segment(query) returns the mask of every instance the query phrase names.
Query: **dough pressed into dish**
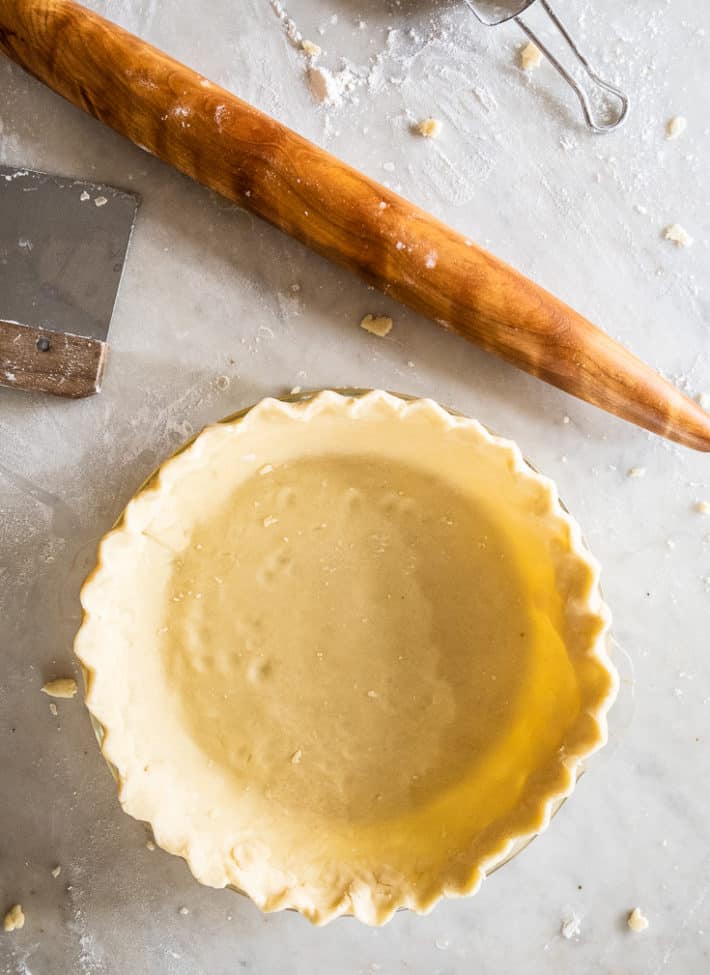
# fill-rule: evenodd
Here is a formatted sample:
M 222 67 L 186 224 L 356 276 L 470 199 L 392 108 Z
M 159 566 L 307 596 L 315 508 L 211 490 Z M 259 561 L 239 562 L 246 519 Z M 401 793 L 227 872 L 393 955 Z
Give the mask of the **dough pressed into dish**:
M 75 644 L 87 678 L 87 700 L 126 812 L 151 824 L 158 845 L 185 858 L 204 884 L 237 887 L 267 911 L 293 907 L 318 924 L 346 912 L 380 925 L 400 906 L 427 912 L 439 898 L 475 892 L 485 874 L 547 825 L 552 812 L 571 791 L 584 759 L 602 744 L 617 678 L 605 652 L 608 613 L 600 597 L 597 568 L 551 482 L 529 468 L 516 446 L 427 400 L 410 401 L 380 391 L 351 396 L 325 391 L 297 404 L 268 399 L 238 417 L 213 425 L 167 462 L 130 503 L 118 525 L 101 543 L 98 565 L 81 593 L 85 616 Z

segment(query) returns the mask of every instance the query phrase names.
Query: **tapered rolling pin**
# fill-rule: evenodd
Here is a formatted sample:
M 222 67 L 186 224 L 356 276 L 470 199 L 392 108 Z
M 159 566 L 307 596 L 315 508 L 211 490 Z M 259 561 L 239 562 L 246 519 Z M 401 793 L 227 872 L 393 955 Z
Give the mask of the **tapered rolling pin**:
M 354 271 L 387 294 L 526 371 L 585 400 L 659 434 L 696 449 L 710 450 L 710 416 L 635 356 L 566 305 L 463 236 L 164 53 L 71 0 L 0 0 L 0 51 L 62 96 L 169 164 L 280 228 L 326 257 Z

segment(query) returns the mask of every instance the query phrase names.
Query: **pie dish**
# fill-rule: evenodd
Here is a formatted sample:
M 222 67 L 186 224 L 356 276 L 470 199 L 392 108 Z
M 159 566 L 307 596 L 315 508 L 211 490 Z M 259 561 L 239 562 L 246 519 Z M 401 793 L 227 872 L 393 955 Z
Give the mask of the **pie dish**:
M 97 567 L 82 588 L 84 619 L 74 645 L 86 676 L 86 700 L 126 812 L 149 823 L 160 847 L 184 857 L 201 883 L 245 891 L 265 912 L 293 907 L 317 924 L 348 913 L 369 924 L 382 924 L 401 906 L 427 913 L 439 898 L 473 893 L 491 870 L 547 825 L 552 812 L 571 791 L 584 762 L 606 739 L 606 715 L 618 683 L 605 649 L 610 616 L 600 594 L 598 568 L 551 483 L 527 465 L 516 445 L 428 400 L 410 400 L 377 390 L 350 396 L 326 390 L 296 403 L 271 399 L 209 428 L 164 464 L 131 501 L 116 527 L 101 542 Z

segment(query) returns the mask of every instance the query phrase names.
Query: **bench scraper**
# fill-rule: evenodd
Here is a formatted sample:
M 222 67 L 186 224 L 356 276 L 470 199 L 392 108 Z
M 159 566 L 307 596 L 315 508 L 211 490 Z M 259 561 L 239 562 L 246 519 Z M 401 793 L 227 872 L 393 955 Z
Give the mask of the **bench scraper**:
M 139 201 L 137 197 L 112 187 L 0 165 L 0 385 L 78 398 L 99 392 L 107 353 L 106 340 Z

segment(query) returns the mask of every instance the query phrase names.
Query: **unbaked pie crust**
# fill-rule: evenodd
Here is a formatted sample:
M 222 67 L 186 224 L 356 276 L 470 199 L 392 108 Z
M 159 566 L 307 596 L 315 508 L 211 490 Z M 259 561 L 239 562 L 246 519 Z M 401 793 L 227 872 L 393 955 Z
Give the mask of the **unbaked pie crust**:
M 426 913 L 440 897 L 474 893 L 486 873 L 547 824 L 551 813 L 572 789 L 584 760 L 603 743 L 617 678 L 605 652 L 609 616 L 600 596 L 597 567 L 550 481 L 533 471 L 514 444 L 491 435 L 478 422 L 451 414 L 429 400 L 408 400 L 379 391 L 355 397 L 324 392 L 297 403 L 266 399 L 241 416 L 211 426 L 160 469 L 128 506 L 118 525 L 101 543 L 97 567 L 81 592 L 85 616 L 75 644 L 87 678 L 87 699 L 126 812 L 151 824 L 158 845 L 185 858 L 198 880 L 214 887 L 231 885 L 247 893 L 265 912 L 294 907 L 317 924 L 348 913 L 370 924 L 383 924 L 400 906 Z

